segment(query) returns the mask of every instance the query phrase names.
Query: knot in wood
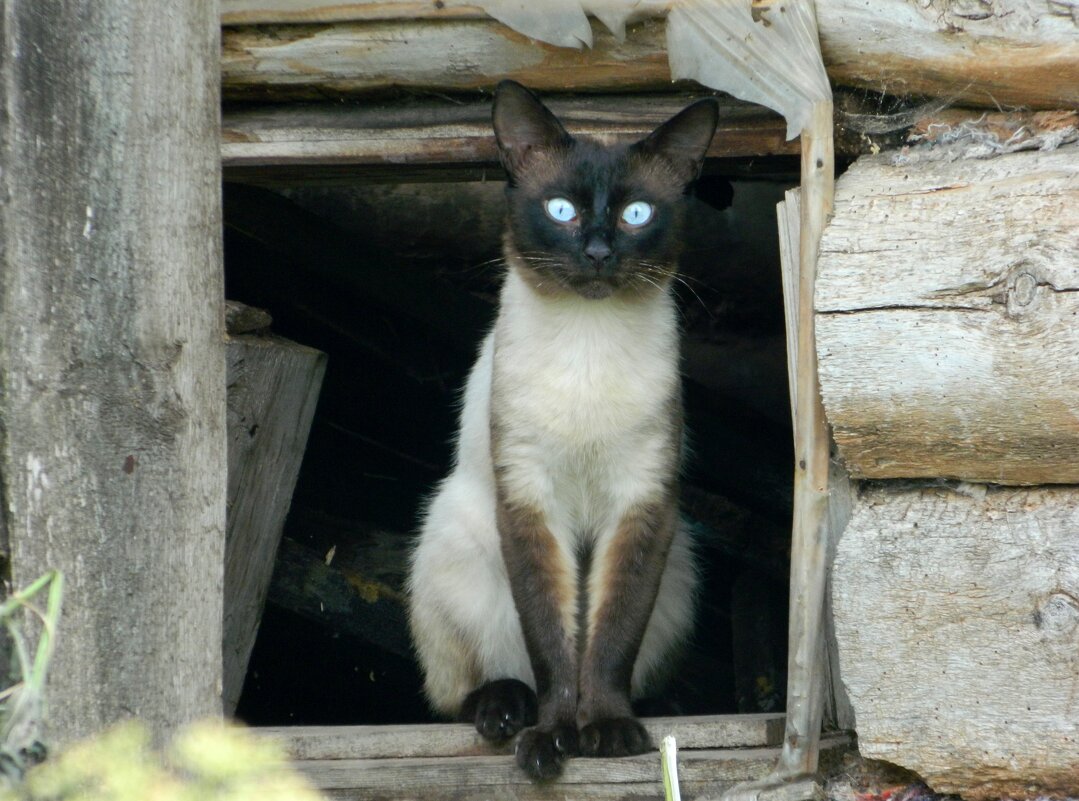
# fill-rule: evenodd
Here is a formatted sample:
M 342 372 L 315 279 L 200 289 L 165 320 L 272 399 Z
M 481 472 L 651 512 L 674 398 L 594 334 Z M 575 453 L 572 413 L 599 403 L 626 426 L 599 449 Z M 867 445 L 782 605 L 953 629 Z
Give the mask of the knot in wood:
M 1036 291 L 1037 293 L 1038 282 L 1035 276 L 1028 272 L 1023 272 L 1016 276 L 1012 289 L 1012 296 L 1015 304 L 1021 306 L 1028 306 L 1034 299 Z
M 1034 619 L 1038 628 L 1047 633 L 1057 636 L 1066 635 L 1079 628 L 1079 600 L 1066 592 L 1059 591 L 1051 594 L 1048 598 L 1035 612 Z
M 1007 283 L 1007 290 L 1005 298 L 1006 308 L 1008 315 L 1014 317 L 1031 314 L 1035 306 L 1041 282 L 1028 264 L 1021 264 L 1012 273 Z

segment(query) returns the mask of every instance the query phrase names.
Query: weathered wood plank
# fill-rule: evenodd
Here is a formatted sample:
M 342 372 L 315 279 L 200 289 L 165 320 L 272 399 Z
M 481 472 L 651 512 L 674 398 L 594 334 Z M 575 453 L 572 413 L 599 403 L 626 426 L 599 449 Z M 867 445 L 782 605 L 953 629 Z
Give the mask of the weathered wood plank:
M 1008 106 L 1041 109 L 1070 108 L 1079 103 L 1079 14 L 1074 3 L 1036 0 L 995 0 L 991 2 L 952 0 L 913 3 L 906 0 L 817 0 L 815 4 L 824 59 L 831 79 L 835 84 L 859 86 L 878 92 L 953 97 L 962 104 L 997 109 Z
M 583 51 L 546 44 L 529 38 L 493 20 L 449 20 L 435 24 L 423 21 L 397 20 L 329 25 L 249 26 L 224 28 L 222 42 L 222 76 L 224 96 L 235 99 L 317 98 L 397 88 L 463 91 L 490 90 L 499 78 L 512 78 L 541 91 L 661 90 L 670 88 L 663 21 L 647 20 L 631 27 L 623 44 L 597 22 L 593 23 L 593 48 Z
M 1079 147 L 1071 145 L 1052 152 L 1014 153 L 987 160 L 958 160 L 950 149 L 928 149 L 861 159 L 838 181 L 836 213 L 822 240 L 816 309 L 823 398 L 843 458 L 855 477 L 949 477 L 991 482 L 1023 484 L 1079 482 L 1079 431 L 1075 424 L 1079 403 L 1079 262 Z
M 257 730 L 261 735 L 273 738 L 283 744 L 291 758 L 302 761 L 346 759 L 385 759 L 415 757 L 441 757 L 498 754 L 469 724 L 418 724 L 414 725 L 266 727 Z M 772 746 L 782 741 L 783 714 L 763 713 L 759 714 L 649 718 L 641 720 L 657 744 L 664 736 L 675 735 L 680 749 L 709 749 Z
M 206 0 L 174 0 L 157 4 L 151 14 L 139 0 L 104 0 L 100 2 L 4 3 L 0 15 L 0 340 L 0 474 L 3 524 L 12 545 L 11 582 L 20 587 L 52 568 L 66 575 L 64 610 L 49 676 L 46 736 L 51 747 L 85 737 L 122 718 L 139 717 L 160 737 L 184 721 L 221 713 L 222 582 L 225 531 L 225 381 L 218 119 L 219 100 L 217 3 Z
M 492 178 L 500 175 L 497 152 L 491 128 L 489 99 L 461 103 L 432 99 L 423 102 L 247 107 L 226 109 L 222 126 L 222 160 L 228 177 L 241 178 L 260 167 L 293 168 L 314 165 L 365 167 L 392 165 L 399 169 L 473 162 L 488 165 Z M 639 139 L 703 94 L 682 93 L 660 96 L 629 96 L 552 99 L 550 106 L 572 133 L 628 141 Z M 798 142 L 785 142 L 785 123 L 777 114 L 753 105 L 721 97 L 720 125 L 708 154 L 713 159 L 798 154 Z
M 530 40 L 485 17 L 480 0 L 471 5 L 412 0 L 328 3 L 324 0 L 224 0 L 224 87 L 228 95 L 354 92 L 396 86 L 454 89 L 491 88 L 499 77 L 512 77 L 545 90 L 663 87 L 668 78 L 661 3 L 652 3 L 646 12 L 657 17 L 642 24 L 647 34 L 632 34 L 621 44 L 600 25 L 594 23 L 595 52 L 560 48 Z M 832 82 L 884 92 L 954 97 L 963 103 L 987 107 L 1069 108 L 1079 102 L 1079 18 L 1072 3 L 1011 0 L 975 4 L 950 0 L 914 4 L 903 0 L 817 0 L 816 11 L 824 61 Z M 290 30 L 273 23 L 313 23 Z M 257 22 L 259 27 L 230 27 Z M 390 26 L 376 36 L 377 26 Z
M 963 485 L 907 489 L 884 486 L 863 490 L 837 551 L 832 586 L 836 635 L 843 676 L 857 719 L 859 749 L 865 757 L 886 760 L 918 772 L 939 793 L 959 793 L 970 799 L 1079 794 L 1079 491 L 1075 487 L 1024 489 Z
M 267 594 L 283 527 L 295 486 L 326 367 L 325 353 L 277 337 L 231 336 L 227 349 L 228 506 L 224 586 L 224 701 L 226 714 L 232 714 L 239 700 Z
M 362 20 L 436 19 L 482 19 L 488 16 L 480 6 L 454 1 L 437 3 L 430 0 L 349 0 L 334 2 L 322 0 L 221 0 L 221 20 L 224 25 L 353 21 Z
M 592 799 L 663 798 L 663 792 L 658 752 L 616 759 L 574 759 L 567 761 L 562 777 L 548 785 L 531 783 L 515 764 L 512 755 L 355 760 L 300 761 L 297 765 L 321 790 L 338 799 L 363 799 L 384 798 L 391 792 L 393 798 L 454 799 Z M 747 748 L 741 749 L 679 750 L 679 774 L 683 796 L 688 800 L 699 796 L 715 797 L 737 782 L 758 779 L 768 773 L 778 754 L 778 748 Z M 850 744 L 845 737 L 830 737 L 821 744 L 832 764 Z

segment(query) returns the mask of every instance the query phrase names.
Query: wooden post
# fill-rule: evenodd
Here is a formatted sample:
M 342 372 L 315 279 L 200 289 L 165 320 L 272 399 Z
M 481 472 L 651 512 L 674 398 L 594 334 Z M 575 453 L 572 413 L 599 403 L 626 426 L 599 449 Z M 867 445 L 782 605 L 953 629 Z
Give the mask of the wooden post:
M 0 0 L 0 378 L 0 476 L 4 498 L 0 515 L 10 543 L 11 582 L 20 587 L 51 567 L 65 572 L 67 592 L 47 692 L 46 739 L 54 746 L 91 733 L 116 720 L 137 715 L 160 737 L 181 721 L 221 713 L 222 584 L 226 479 L 223 290 L 220 214 L 218 8 L 216 0 L 100 0 L 96 2 Z

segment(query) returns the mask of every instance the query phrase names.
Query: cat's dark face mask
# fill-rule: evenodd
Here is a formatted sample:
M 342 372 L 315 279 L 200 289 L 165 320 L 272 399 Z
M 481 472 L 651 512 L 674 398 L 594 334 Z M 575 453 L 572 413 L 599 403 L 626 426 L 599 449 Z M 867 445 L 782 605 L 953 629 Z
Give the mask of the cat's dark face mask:
M 501 160 L 509 175 L 507 245 L 538 290 L 549 294 L 568 291 L 596 300 L 617 294 L 645 294 L 665 288 L 674 272 L 682 238 L 685 190 L 698 174 L 717 122 L 717 102 L 708 99 L 691 105 L 635 145 L 611 147 L 571 137 L 555 117 L 531 92 L 513 81 L 503 81 L 496 90 L 493 119 Z

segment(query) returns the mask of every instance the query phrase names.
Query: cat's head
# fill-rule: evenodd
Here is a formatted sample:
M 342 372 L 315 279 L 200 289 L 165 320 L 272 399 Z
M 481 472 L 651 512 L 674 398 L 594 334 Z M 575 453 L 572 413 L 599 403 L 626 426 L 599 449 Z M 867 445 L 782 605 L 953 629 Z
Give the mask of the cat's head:
M 570 136 L 554 115 L 528 89 L 513 81 L 501 81 L 495 92 L 493 123 L 501 159 L 509 176 L 507 245 L 534 287 L 547 294 L 570 292 L 596 300 L 616 294 L 646 293 L 667 287 L 675 269 L 681 243 L 686 189 L 698 175 L 717 123 L 718 103 L 711 98 L 693 103 L 636 144 L 608 146 Z

